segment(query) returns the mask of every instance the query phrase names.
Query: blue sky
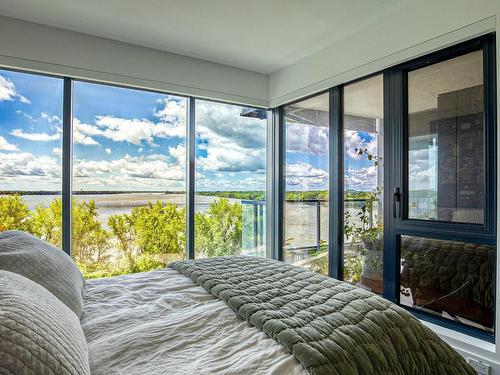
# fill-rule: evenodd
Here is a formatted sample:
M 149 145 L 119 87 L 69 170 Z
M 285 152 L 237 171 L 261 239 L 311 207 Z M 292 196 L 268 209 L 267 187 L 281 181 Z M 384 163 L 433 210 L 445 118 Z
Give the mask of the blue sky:
M 81 82 L 75 82 L 73 90 L 74 190 L 185 190 L 186 98 L 156 93 Z M 56 78 L 0 70 L 0 190 L 60 190 L 61 181 L 62 81 Z M 249 190 L 265 188 L 265 164 L 266 120 L 240 117 L 241 107 L 199 100 L 197 104 L 197 152 L 197 190 Z
M 186 98 L 157 93 L 75 81 L 73 89 L 74 190 L 120 190 L 181 191 L 185 189 Z M 62 80 L 50 77 L 0 70 L 0 190 L 61 190 Z M 227 104 L 196 100 L 196 158 L 196 185 L 198 190 L 265 190 L 266 147 L 266 121 L 240 116 L 241 107 Z M 328 128 L 302 124 L 288 124 L 287 129 L 286 178 L 287 190 L 309 190 L 328 189 Z M 374 173 L 373 163 L 351 152 L 354 147 L 376 148 L 376 138 L 368 133 L 346 131 L 346 185 L 347 189 L 370 190 L 374 188 Z

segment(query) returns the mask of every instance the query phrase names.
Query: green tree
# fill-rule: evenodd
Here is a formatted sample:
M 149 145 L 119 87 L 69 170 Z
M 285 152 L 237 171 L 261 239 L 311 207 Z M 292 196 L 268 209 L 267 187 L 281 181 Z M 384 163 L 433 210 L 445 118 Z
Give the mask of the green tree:
M 149 202 L 147 206 L 134 208 L 131 213 L 137 244 L 139 248 L 139 253 L 154 254 L 183 254 L 185 247 L 185 223 L 185 209 L 180 209 L 176 204 L 168 203 L 164 206 L 159 200 L 155 203 Z
M 29 232 L 31 233 L 32 225 L 31 216 L 31 212 L 21 196 L 17 195 L 8 195 L 0 197 L 0 231 L 15 230 L 19 230 Z
M 116 240 L 116 245 L 126 258 L 130 268 L 135 268 L 135 241 L 136 235 L 134 225 L 134 219 L 132 215 L 126 214 L 120 214 L 118 215 L 113 215 L 108 218 L 108 225 L 112 234 L 113 234 Z
M 62 244 L 62 200 L 59 198 L 52 201 L 48 207 L 40 206 L 36 207 L 32 214 L 32 234 L 41 238 L 60 248 Z
M 73 198 L 72 207 L 72 257 L 79 263 L 88 266 L 96 266 L 108 260 L 108 257 L 106 253 L 109 248 L 109 242 L 110 234 L 102 225 L 98 218 L 98 209 L 94 200 L 79 202 Z
M 197 253 L 201 256 L 211 257 L 216 256 L 225 256 L 241 254 L 242 222 L 242 206 L 238 203 L 231 204 L 229 199 L 221 198 L 212 203 L 207 213 L 200 212 L 195 214 L 195 231 L 196 239 L 195 244 Z

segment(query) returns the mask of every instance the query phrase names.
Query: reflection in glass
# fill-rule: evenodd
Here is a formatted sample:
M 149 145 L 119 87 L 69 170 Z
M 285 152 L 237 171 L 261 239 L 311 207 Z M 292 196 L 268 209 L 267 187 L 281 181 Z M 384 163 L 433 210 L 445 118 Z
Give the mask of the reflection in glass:
M 324 274 L 328 274 L 328 174 L 329 105 L 328 94 L 323 94 L 289 106 L 285 107 L 285 128 L 286 154 L 284 218 L 284 261 Z
M 493 286 L 494 246 L 409 236 L 401 236 L 401 271 L 400 280 L 401 286 L 400 303 L 409 306 L 436 314 L 440 316 L 489 331 L 493 332 L 493 309 L 494 303 Z
M 265 227 L 266 203 L 266 137 L 267 115 L 265 110 L 251 108 L 200 100 L 196 100 L 195 123 L 196 138 L 195 229 L 195 256 L 199 258 L 236 255 L 267 256 Z
M 74 144 L 73 180 L 72 254 L 86 278 L 109 276 L 162 268 L 170 261 L 185 259 L 185 238 L 186 216 L 185 206 L 186 122 L 186 98 L 132 89 L 75 81 L 73 85 L 73 140 Z
M 420 69 L 408 73 L 408 103 L 409 107 L 408 142 L 408 151 L 409 199 L 408 216 L 413 219 L 432 220 L 481 224 L 484 222 L 485 184 L 483 109 L 483 68 L 482 51 L 478 51 Z
M 344 243 L 343 247 L 344 267 L 344 280 L 375 292 L 381 294 L 383 285 L 383 166 L 384 162 L 383 153 L 383 76 L 379 75 L 344 87 Z

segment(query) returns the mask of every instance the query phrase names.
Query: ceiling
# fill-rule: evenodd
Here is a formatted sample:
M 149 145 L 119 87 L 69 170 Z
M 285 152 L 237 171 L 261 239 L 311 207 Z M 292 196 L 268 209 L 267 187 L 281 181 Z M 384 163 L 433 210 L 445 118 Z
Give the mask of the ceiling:
M 0 5 L 0 14 L 11 17 L 171 52 L 267 74 L 274 72 L 330 45 L 377 21 L 379 17 L 393 10 L 407 0 L 225 0 L 104 0 L 1 0 Z

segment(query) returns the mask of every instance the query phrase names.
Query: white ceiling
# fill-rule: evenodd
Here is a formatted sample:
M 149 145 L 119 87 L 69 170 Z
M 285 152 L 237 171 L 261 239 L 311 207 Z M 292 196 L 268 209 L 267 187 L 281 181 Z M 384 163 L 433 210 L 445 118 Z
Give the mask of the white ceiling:
M 0 5 L 0 14 L 11 17 L 144 46 L 172 52 L 268 74 L 293 63 L 365 27 L 407 0 L 175 0 L 1 0 Z

